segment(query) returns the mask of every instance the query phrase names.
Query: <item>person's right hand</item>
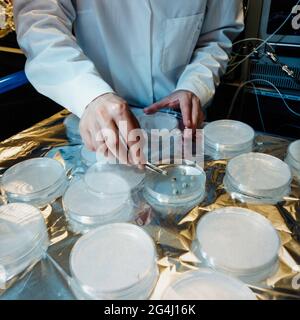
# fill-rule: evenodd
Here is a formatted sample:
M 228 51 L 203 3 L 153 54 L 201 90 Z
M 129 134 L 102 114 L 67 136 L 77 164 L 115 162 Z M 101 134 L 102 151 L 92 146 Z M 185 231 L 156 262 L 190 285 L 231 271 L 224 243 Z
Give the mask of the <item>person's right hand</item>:
M 121 163 L 126 164 L 134 164 L 139 165 L 144 163 L 142 158 L 142 151 L 140 154 L 132 151 L 130 147 L 138 141 L 128 141 L 128 136 L 131 130 L 138 129 L 140 124 L 132 113 L 126 101 L 115 94 L 111 93 L 107 93 L 93 100 L 87 107 L 80 121 L 80 133 L 87 148 L 93 151 L 99 151 L 109 157 L 114 157 L 120 160 Z M 122 121 L 127 121 L 127 131 L 121 130 L 119 122 Z M 122 142 L 127 140 L 127 146 Z M 119 140 L 119 133 L 122 138 Z

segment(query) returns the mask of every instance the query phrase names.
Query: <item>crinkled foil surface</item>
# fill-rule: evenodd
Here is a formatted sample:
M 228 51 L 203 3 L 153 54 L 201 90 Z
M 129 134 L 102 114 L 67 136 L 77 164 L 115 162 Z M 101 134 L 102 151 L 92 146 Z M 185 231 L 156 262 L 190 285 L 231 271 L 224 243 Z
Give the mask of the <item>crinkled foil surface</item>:
M 226 161 L 205 161 L 205 168 L 207 179 L 207 196 L 204 202 L 179 220 L 163 220 L 148 208 L 140 212 L 133 222 L 143 227 L 152 237 L 156 243 L 160 273 L 160 277 L 152 296 L 153 299 L 158 299 L 167 284 L 179 274 L 189 270 L 197 270 L 202 263 L 192 252 L 191 247 L 197 223 L 202 216 L 219 207 L 232 206 L 247 207 L 260 213 L 270 220 L 279 233 L 282 243 L 280 254 L 280 266 L 277 273 L 260 286 L 250 286 L 259 299 L 300 299 L 300 290 L 294 285 L 300 282 L 300 243 L 294 240 L 295 236 L 289 229 L 275 206 L 269 205 L 250 205 L 237 202 L 231 199 L 224 189 L 222 183 L 226 165 Z M 70 275 L 69 266 L 69 254 L 79 235 L 69 231 L 64 215 L 61 200 L 59 199 L 42 210 L 47 223 L 51 245 L 44 259 L 32 266 L 9 282 L 5 289 L 0 289 L 0 299 L 75 299 L 69 286 Z M 0 175 L 9 167 L 18 162 L 29 158 L 46 155 L 54 157 L 65 165 L 68 175 L 72 177 L 83 172 L 78 164 L 80 146 L 70 145 L 66 138 L 63 120 L 68 115 L 68 111 L 63 111 L 50 118 L 0 143 Z M 267 153 L 283 159 L 285 155 L 289 141 L 278 137 L 258 134 L 256 138 L 256 151 Z M 285 203 L 285 207 L 293 218 L 300 222 L 300 189 L 294 181 L 291 195 Z M 5 201 L 3 196 L 1 202 Z

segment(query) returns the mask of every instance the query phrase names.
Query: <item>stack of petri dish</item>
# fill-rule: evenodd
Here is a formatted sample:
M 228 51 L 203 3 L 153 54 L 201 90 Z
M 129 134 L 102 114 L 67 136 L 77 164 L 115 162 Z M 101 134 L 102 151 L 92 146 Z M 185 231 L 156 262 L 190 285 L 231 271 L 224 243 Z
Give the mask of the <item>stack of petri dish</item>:
M 224 178 L 224 186 L 227 192 L 231 194 L 232 198 L 237 199 L 243 202 L 270 204 L 275 204 L 283 200 L 285 196 L 289 195 L 291 188 L 291 183 L 292 177 L 290 169 L 286 163 L 275 157 L 266 154 L 258 153 L 250 153 L 241 155 L 230 160 L 226 169 L 226 174 Z
M 154 244 L 151 238 L 144 230 L 137 226 L 125 223 L 116 223 L 102 226 L 88 233 L 80 238 L 76 243 L 71 252 L 70 259 L 70 268 L 72 275 L 72 279 L 71 286 L 75 295 L 79 299 L 112 300 L 143 300 L 148 299 L 155 286 L 158 278 L 158 268 L 156 262 L 156 252 Z
M 244 153 L 248 153 L 252 151 L 255 136 L 255 132 L 251 127 L 244 123 L 238 121 L 230 120 L 221 120 L 210 123 L 204 127 L 204 136 L 205 154 L 215 160 L 224 159 L 230 159 Z
M 134 216 L 136 208 L 138 209 L 141 198 L 138 194 L 142 189 L 144 178 L 144 173 L 136 168 L 123 165 L 113 165 L 97 163 L 88 169 L 83 178 L 77 179 L 70 185 L 63 197 L 63 206 L 71 231 L 84 233 L 101 225 L 117 222 L 127 222 L 132 220 Z
M 83 179 L 79 178 L 79 179 L 71 183 L 63 198 L 63 206 L 71 231 L 78 233 L 85 233 L 98 226 L 115 222 L 128 222 L 133 218 L 134 212 L 133 204 L 129 192 L 120 193 L 118 196 L 106 195 L 97 195 L 94 193 L 89 191 Z M 110 176 L 111 182 L 119 183 L 123 183 L 123 179 L 117 179 L 113 176 Z
M 196 229 L 196 239 L 194 244 L 194 248 L 196 253 L 205 266 L 238 278 L 246 283 L 257 284 L 262 282 L 274 274 L 278 267 L 278 255 L 280 247 L 280 239 L 277 232 L 269 221 L 261 215 L 251 210 L 235 207 L 222 208 L 206 214 L 199 222 Z
M 93 165 L 98 162 L 103 164 L 108 163 L 108 159 L 102 154 L 98 152 L 94 152 L 90 150 L 89 150 L 84 146 L 82 146 L 80 151 L 80 155 L 81 161 L 84 167 L 87 168 L 91 167 Z
M 298 141 L 295 141 L 289 145 L 287 154 L 285 160 L 285 162 L 289 165 L 294 176 L 298 183 L 300 183 L 300 140 L 296 140 Z
M 184 273 L 165 290 L 162 296 L 162 300 L 256 300 L 255 294 L 242 282 L 237 279 L 221 273 L 207 269 L 201 269 L 197 271 L 192 271 Z
M 187 161 L 183 161 L 181 165 L 172 164 L 163 166 L 164 170 L 168 171 L 168 175 L 164 175 L 155 173 L 149 173 L 146 178 L 144 192 L 144 196 L 149 205 L 157 212 L 166 217 L 172 215 L 176 216 L 185 214 L 200 203 L 205 198 L 206 175 L 202 168 Z
M 152 163 L 156 164 L 163 159 L 167 159 L 181 156 L 182 150 L 177 150 L 178 141 L 182 139 L 182 134 L 179 128 L 179 122 L 177 118 L 173 115 L 160 112 L 150 115 L 143 114 L 136 116 L 139 122 L 142 130 L 143 129 L 147 138 L 147 144 L 146 142 L 143 150 L 145 157 Z
M 6 205 L 0 206 L 0 288 L 5 286 L 6 282 L 25 270 L 30 266 L 41 259 L 46 251 L 49 243 L 47 231 L 44 219 L 39 209 L 30 205 L 23 203 L 12 203 Z
M 138 115 L 137 116 L 137 120 L 139 121 L 140 127 L 146 131 L 146 132 L 150 134 L 152 129 L 156 129 L 161 130 L 166 129 L 169 131 L 171 131 L 178 128 L 179 126 L 179 122 L 177 118 L 173 115 L 161 112 L 157 112 L 157 113 L 149 115 L 144 114 Z
M 76 144 L 81 144 L 82 142 L 81 135 L 80 137 L 79 125 L 80 119 L 76 116 L 74 114 L 70 114 L 70 115 L 66 117 L 64 121 L 64 125 L 66 130 L 66 134 L 70 142 Z
M 35 158 L 18 163 L 10 168 L 3 174 L 1 182 L 2 187 L 10 203 L 11 202 L 22 202 L 31 204 L 42 207 L 52 202 L 63 194 L 68 185 L 68 181 L 65 170 L 61 163 L 53 159 L 47 158 Z

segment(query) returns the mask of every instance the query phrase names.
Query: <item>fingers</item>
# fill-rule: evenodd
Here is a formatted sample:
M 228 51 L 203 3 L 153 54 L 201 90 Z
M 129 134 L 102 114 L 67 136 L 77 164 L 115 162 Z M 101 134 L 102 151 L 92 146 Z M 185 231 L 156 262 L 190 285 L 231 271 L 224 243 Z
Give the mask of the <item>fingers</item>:
M 82 138 L 84 143 L 87 148 L 88 149 L 92 151 L 95 151 L 93 139 L 92 137 L 93 133 L 91 131 L 87 130 L 82 134 Z
M 118 128 L 116 124 L 112 119 L 107 122 L 103 120 L 100 116 L 97 119 L 101 128 L 106 128 L 101 130 L 102 135 L 104 139 L 106 145 L 109 150 L 113 155 L 115 158 L 119 159 L 121 164 L 128 164 L 127 149 L 123 142 L 122 144 L 120 141 L 119 136 L 119 132 Z
M 138 137 L 130 133 L 135 131 L 133 130 L 140 129 L 139 124 L 137 120 L 128 108 L 118 115 L 116 122 L 121 136 L 123 140 L 128 151 L 128 159 L 129 163 L 137 165 L 140 164 L 142 160 L 140 156 L 133 150 L 132 146 L 139 142 L 138 139 Z M 140 142 L 142 144 L 143 139 Z
M 144 112 L 147 114 L 151 114 L 155 113 L 160 110 L 167 107 L 170 107 L 170 104 L 174 103 L 172 101 L 172 103 L 166 99 L 159 101 L 144 109 Z
M 198 98 L 194 96 L 192 100 L 192 127 L 193 129 L 197 129 L 199 127 L 200 113 L 201 113 L 200 106 L 200 102 Z
M 191 99 L 187 96 L 182 96 L 181 100 L 180 101 L 180 107 L 182 115 L 184 126 L 187 128 L 192 128 L 192 99 Z
M 92 132 L 88 129 L 88 125 L 87 127 L 82 120 L 81 120 L 79 128 L 80 132 L 80 134 L 84 143 L 84 144 L 87 148 L 88 149 L 92 151 L 96 151 L 94 149 L 94 146 L 92 138 Z

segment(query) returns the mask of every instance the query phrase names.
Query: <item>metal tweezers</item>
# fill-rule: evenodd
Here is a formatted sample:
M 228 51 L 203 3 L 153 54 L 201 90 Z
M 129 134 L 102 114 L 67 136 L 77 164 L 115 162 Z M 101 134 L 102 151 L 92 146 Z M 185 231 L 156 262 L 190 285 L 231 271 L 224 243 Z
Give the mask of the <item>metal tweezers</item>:
M 145 165 L 146 168 L 150 170 L 159 174 L 166 175 L 164 176 L 168 175 L 168 172 L 167 171 L 160 168 L 159 167 L 148 162 Z

